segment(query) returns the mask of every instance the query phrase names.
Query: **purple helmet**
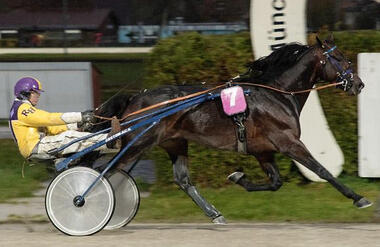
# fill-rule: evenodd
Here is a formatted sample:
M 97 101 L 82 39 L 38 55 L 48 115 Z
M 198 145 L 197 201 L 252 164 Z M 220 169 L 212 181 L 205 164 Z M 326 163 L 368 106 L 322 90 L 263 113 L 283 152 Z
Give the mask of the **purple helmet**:
M 32 91 L 35 91 L 39 93 L 41 92 L 45 92 L 42 89 L 41 84 L 37 79 L 30 77 L 23 77 L 17 82 L 14 88 L 14 95 L 18 98 L 23 98 L 23 96 L 22 94 L 28 93 Z

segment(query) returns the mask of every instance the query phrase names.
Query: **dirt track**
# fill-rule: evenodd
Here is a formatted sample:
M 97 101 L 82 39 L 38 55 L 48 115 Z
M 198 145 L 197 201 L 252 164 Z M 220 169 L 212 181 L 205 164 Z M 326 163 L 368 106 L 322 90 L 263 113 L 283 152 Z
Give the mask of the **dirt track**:
M 84 237 L 72 237 L 64 235 L 58 231 L 50 224 L 0 224 L 0 247 L 23 246 L 52 246 L 57 247 L 68 246 L 72 247 L 79 246 L 83 247 L 104 246 L 153 247 L 157 246 L 164 247 L 201 247 L 226 246 L 231 247 L 248 246 L 293 247 L 304 246 L 311 247 L 316 246 L 320 247 L 327 246 L 341 247 L 360 246 L 380 246 L 380 224 L 290 224 L 286 223 L 274 224 L 257 223 L 243 224 L 238 223 L 225 226 L 217 226 L 210 224 L 132 224 L 119 230 L 101 232 L 92 236 Z
M 0 204 L 0 226 L 0 247 L 41 247 L 61 247 L 65 246 L 76 247 L 89 247 L 98 246 L 107 247 L 112 246 L 135 247 L 235 247 L 261 247 L 265 246 L 272 247 L 353 247 L 361 246 L 370 247 L 375 246 L 380 247 L 380 224 L 300 224 L 278 223 L 231 223 L 225 226 L 218 226 L 211 224 L 139 224 L 133 223 L 121 229 L 112 231 L 102 231 L 94 235 L 86 237 L 70 237 L 61 233 L 49 223 L 38 224 L 34 223 L 16 224 L 3 223 L 10 222 L 10 215 L 14 215 L 16 220 L 28 222 L 28 219 L 47 219 L 43 203 L 45 188 L 35 192 L 35 197 L 14 199 L 11 204 Z

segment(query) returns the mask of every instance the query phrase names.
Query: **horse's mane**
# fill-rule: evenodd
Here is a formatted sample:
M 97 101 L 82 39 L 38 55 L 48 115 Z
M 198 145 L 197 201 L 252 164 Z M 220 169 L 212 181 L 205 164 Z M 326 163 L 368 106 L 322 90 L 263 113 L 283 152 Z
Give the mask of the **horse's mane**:
M 296 64 L 300 57 L 302 57 L 305 51 L 309 49 L 309 46 L 302 45 L 298 43 L 291 43 L 277 49 L 267 56 L 261 58 L 255 61 L 248 64 L 248 71 L 241 77 L 245 81 L 253 81 L 264 84 L 269 82 L 276 78 L 291 67 Z

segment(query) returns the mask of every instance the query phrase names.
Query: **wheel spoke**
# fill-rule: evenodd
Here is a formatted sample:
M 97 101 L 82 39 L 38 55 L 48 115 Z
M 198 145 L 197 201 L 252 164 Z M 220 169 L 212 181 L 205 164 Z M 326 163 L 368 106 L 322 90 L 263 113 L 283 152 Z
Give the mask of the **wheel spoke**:
M 112 187 L 106 179 L 98 183 L 93 190 L 89 192 L 88 196 L 85 200 L 83 206 L 74 206 L 73 201 L 74 197 L 79 195 L 85 191 L 96 178 L 100 174 L 96 171 L 86 167 L 75 167 L 67 170 L 58 175 L 51 183 L 48 188 L 45 204 L 47 213 L 50 220 L 56 228 L 68 235 L 77 235 L 79 236 L 92 234 L 102 229 L 108 222 L 113 212 L 114 206 L 114 197 Z

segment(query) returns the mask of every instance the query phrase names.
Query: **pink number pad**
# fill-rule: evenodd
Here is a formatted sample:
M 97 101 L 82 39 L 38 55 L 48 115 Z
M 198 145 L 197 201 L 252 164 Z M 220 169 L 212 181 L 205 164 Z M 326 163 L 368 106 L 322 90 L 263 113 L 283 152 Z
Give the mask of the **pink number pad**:
M 229 116 L 244 112 L 246 110 L 247 106 L 243 89 L 239 86 L 234 86 L 222 90 L 221 93 L 221 98 L 224 111 Z

